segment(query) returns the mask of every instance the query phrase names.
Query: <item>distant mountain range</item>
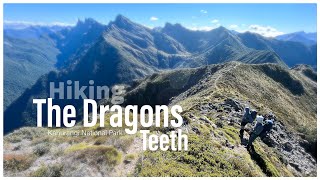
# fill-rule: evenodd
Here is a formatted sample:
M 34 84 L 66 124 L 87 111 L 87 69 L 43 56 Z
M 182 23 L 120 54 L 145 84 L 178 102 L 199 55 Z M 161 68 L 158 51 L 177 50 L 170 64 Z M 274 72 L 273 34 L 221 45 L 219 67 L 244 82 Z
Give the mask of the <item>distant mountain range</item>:
M 120 14 L 115 20 L 106 25 L 101 24 L 92 19 L 78 22 L 75 26 L 52 30 L 47 30 L 40 27 L 31 27 L 15 31 L 26 31 L 20 33 L 10 30 L 5 30 L 4 36 L 5 68 L 5 105 L 6 109 L 4 120 L 6 133 L 24 125 L 34 125 L 36 121 L 35 110 L 31 100 L 35 98 L 47 98 L 49 93 L 49 82 L 55 82 L 71 80 L 80 81 L 80 85 L 88 85 L 88 80 L 94 80 L 96 85 L 106 85 L 110 86 L 120 83 L 129 83 L 133 81 L 163 70 L 196 67 L 205 65 L 235 61 L 254 64 L 267 63 L 275 63 L 285 68 L 300 64 L 307 64 L 315 67 L 317 62 L 316 51 L 316 45 L 307 46 L 300 42 L 284 41 L 265 37 L 251 33 L 242 33 L 236 34 L 223 27 L 216 28 L 210 31 L 192 31 L 178 24 L 167 23 L 163 28 L 151 29 L 131 21 Z M 70 101 L 57 101 L 61 106 L 72 103 L 81 110 L 80 99 Z M 25 50 L 25 48 L 38 48 L 35 50 Z M 27 45 L 33 42 L 38 45 Z M 21 88 L 16 88 L 22 82 Z M 25 77 L 23 81 L 20 77 Z
M 276 37 L 276 39 L 286 41 L 300 42 L 308 46 L 315 45 L 317 44 L 317 34 L 316 32 L 312 33 L 307 33 L 303 31 L 298 31 L 300 32 L 296 32 L 282 35 Z

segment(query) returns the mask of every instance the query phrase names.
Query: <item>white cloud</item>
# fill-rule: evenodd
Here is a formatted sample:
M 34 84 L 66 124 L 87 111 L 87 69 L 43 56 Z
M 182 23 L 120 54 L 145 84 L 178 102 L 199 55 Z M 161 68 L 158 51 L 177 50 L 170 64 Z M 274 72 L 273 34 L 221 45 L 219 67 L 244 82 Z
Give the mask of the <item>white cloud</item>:
M 249 31 L 250 32 L 259 34 L 266 37 L 274 37 L 279 35 L 284 34 L 284 33 L 270 26 L 255 25 L 251 25 L 243 27 L 243 25 L 242 24 L 238 25 L 234 24 L 231 24 L 229 27 L 230 30 L 236 30 L 241 33 Z M 209 31 L 213 29 L 217 28 L 222 25 L 219 23 L 215 23 L 210 26 L 201 26 L 196 24 L 192 24 L 192 26 L 187 27 L 188 29 L 197 31 Z
M 154 26 L 143 24 L 142 25 L 150 29 L 153 29 L 154 27 Z
M 195 26 L 191 27 L 186 27 L 189 29 L 195 31 L 209 31 L 215 28 L 216 27 L 210 26 Z
M 243 31 L 247 31 L 259 34 L 266 37 L 273 37 L 284 34 L 283 32 L 279 31 L 276 29 L 270 26 L 254 25 L 249 25 L 247 29 Z
M 154 16 L 153 16 L 151 17 L 150 18 L 151 21 L 156 21 L 160 19 Z
M 214 23 L 214 24 L 219 22 L 219 20 L 218 19 L 214 19 L 210 22 L 213 23 Z
M 54 25 L 61 26 L 74 26 L 75 24 L 68 23 L 60 22 L 54 22 L 50 23 L 52 26 L 56 26 Z
M 228 27 L 231 29 L 237 29 L 238 27 L 238 25 L 234 24 L 233 24 Z
M 217 24 L 213 26 L 197 26 L 185 27 L 187 28 L 194 31 L 209 31 L 214 29 L 220 26 L 220 24 Z
M 207 11 L 205 10 L 200 10 L 201 13 L 206 14 L 207 14 Z

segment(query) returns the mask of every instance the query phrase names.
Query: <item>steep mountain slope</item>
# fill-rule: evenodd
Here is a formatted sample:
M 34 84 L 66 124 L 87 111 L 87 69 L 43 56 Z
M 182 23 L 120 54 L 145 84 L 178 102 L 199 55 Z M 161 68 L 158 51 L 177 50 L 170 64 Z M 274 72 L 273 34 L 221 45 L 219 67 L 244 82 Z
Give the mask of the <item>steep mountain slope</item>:
M 197 59 L 191 62 L 191 64 L 187 67 L 197 67 L 197 65 L 202 64 L 203 65 L 235 60 L 241 61 L 241 55 L 255 53 L 250 51 L 261 50 L 263 51 L 258 53 L 266 53 L 266 56 L 271 53 L 269 51 L 276 53 L 274 59 L 268 62 L 276 62 L 282 64 L 281 59 L 286 64 L 291 67 L 297 64 L 308 64 L 316 68 L 316 42 L 310 46 L 307 46 L 300 42 L 287 41 L 264 37 L 260 35 L 248 32 L 242 33 L 234 33 L 223 27 L 220 27 L 207 32 L 203 31 L 192 31 L 185 28 L 178 24 L 173 24 L 167 23 L 164 28 L 161 29 L 162 32 L 172 37 L 185 46 L 188 51 L 196 54 Z M 205 62 L 208 58 L 211 62 Z M 262 63 L 264 62 L 260 57 Z M 199 55 L 202 58 L 198 58 Z
M 239 61 L 249 63 L 263 63 L 267 62 L 278 63 L 285 66 L 280 57 L 271 50 L 273 49 L 264 49 L 254 48 L 246 45 L 242 43 L 240 38 L 235 34 L 223 27 L 220 27 L 207 32 L 208 31 L 192 31 L 185 28 L 178 24 L 173 25 L 169 23 L 167 23 L 164 28 L 160 31 L 172 37 L 183 45 L 189 52 L 193 53 L 191 60 L 179 64 L 179 67 L 196 67 L 204 65 L 219 63 L 230 61 Z
M 93 19 L 88 18 L 83 21 L 79 20 L 75 26 L 71 28 L 67 28 L 57 32 L 57 33 L 50 34 L 53 39 L 57 42 L 57 47 L 60 51 L 60 53 L 57 57 L 58 60 L 56 66 L 61 69 L 62 68 L 67 68 L 70 64 L 74 63 L 75 59 L 85 52 L 91 45 L 97 41 L 106 27 L 105 25 L 101 24 Z
M 299 42 L 286 41 L 282 41 L 275 39 L 270 38 L 266 38 L 257 34 L 256 34 L 248 32 L 245 33 L 239 33 L 238 36 L 243 44 L 248 47 L 251 48 L 259 50 L 269 50 L 273 51 L 278 54 L 285 63 L 290 67 L 291 67 L 297 64 L 308 64 L 312 66 L 316 66 L 317 63 L 316 58 L 316 48 L 313 47 L 317 45 L 311 46 L 307 46 Z
M 165 27 L 161 29 L 161 33 L 162 32 L 172 37 L 182 44 L 188 51 L 193 52 L 201 52 L 206 50 L 211 47 L 216 45 L 223 41 L 229 36 L 230 36 L 235 39 L 234 40 L 234 46 L 238 46 L 238 49 L 243 49 L 244 51 L 246 47 L 243 44 L 239 43 L 239 41 L 236 36 L 235 36 L 229 32 L 226 28 L 222 27 L 217 28 L 210 31 L 194 31 L 187 29 L 179 24 L 174 24 L 166 23 Z
M 307 77 L 311 79 L 313 81 L 317 82 L 317 73 L 315 72 L 314 71 L 311 66 L 305 65 L 301 64 L 303 65 L 296 65 L 296 66 L 291 69 L 293 69 L 303 74 Z
M 73 27 L 45 26 L 32 26 L 21 29 L 4 29 L 4 74 L 5 78 L 4 87 L 5 95 L 4 102 L 5 109 L 28 88 L 30 88 L 37 80 L 42 75 L 46 74 L 51 71 L 68 67 L 71 64 L 89 48 L 92 43 L 97 41 L 98 37 L 100 37 L 105 26 L 91 19 L 85 19 L 85 21 L 80 21 Z
M 5 32 L 4 39 L 4 105 L 4 110 L 16 99 L 24 92 L 24 90 L 32 86 L 41 75 L 45 74 L 50 71 L 55 70 L 56 57 L 60 51 L 55 47 L 55 43 L 47 36 L 42 34 L 37 37 L 31 37 L 17 38 L 9 36 L 8 37 Z
M 88 85 L 89 80 L 94 80 L 96 86 L 110 86 L 119 83 L 128 82 L 134 79 L 141 78 L 156 71 L 158 67 L 168 68 L 171 62 L 158 61 L 158 50 L 152 46 L 155 46 L 152 37 L 151 30 L 137 24 L 131 22 L 126 18 L 122 16 L 118 16 L 115 22 L 110 23 L 107 29 L 95 44 L 90 47 L 85 53 L 79 55 L 80 57 L 73 62 L 69 67 L 59 73 L 52 72 L 47 75 L 40 78 L 36 84 L 31 88 L 25 91 L 23 95 L 6 110 L 5 115 L 5 133 L 18 127 L 25 125 L 35 125 L 36 121 L 34 114 L 36 110 L 31 102 L 35 98 L 45 98 L 49 97 L 49 82 L 65 82 L 68 80 L 80 81 L 80 86 Z M 78 109 L 81 109 L 82 100 L 61 100 L 56 102 L 62 106 L 71 103 Z M 161 37 L 168 41 L 172 40 L 166 36 Z M 148 47 L 144 47 L 144 42 L 149 43 Z M 43 117 L 46 117 L 46 112 Z M 132 42 L 134 40 L 137 42 Z
M 133 22 L 123 16 L 119 15 L 115 20 L 116 21 L 111 22 L 106 30 L 103 34 L 104 41 L 112 45 L 118 49 L 120 54 L 128 61 L 129 61 L 133 64 L 142 65 L 149 69 L 164 69 L 173 68 L 175 64 L 174 57 L 179 56 L 187 55 L 188 53 L 183 46 L 170 37 L 157 31 L 155 31 Z M 129 72 L 131 69 L 129 66 Z
M 178 104 L 182 106 L 184 123 L 182 127 L 184 133 L 188 134 L 189 142 L 189 151 L 141 151 L 141 137 L 133 135 L 112 136 L 50 136 L 47 131 L 53 129 L 41 128 L 22 128 L 5 136 L 4 160 L 5 176 L 146 176 L 316 176 L 316 160 L 309 153 L 314 154 L 317 150 L 309 144 L 316 141 L 316 82 L 304 74 L 301 67 L 289 70 L 278 65 L 270 64 L 254 65 L 232 62 L 195 68 L 173 70 L 155 74 L 144 79 L 129 88 L 123 105 L 131 104 L 144 105 L 166 104 L 171 105 Z M 276 116 L 275 126 L 269 136 L 262 140 L 258 139 L 254 144 L 255 151 L 247 151 L 243 146 L 247 140 L 241 142 L 238 136 L 243 107 L 248 105 L 262 114 L 272 111 Z M 91 130 L 98 131 L 119 129 L 110 127 L 108 120 L 112 114 L 106 113 L 106 127 L 102 128 L 98 126 L 88 129 L 83 128 L 80 124 L 70 129 L 63 128 L 56 131 L 63 133 L 80 130 Z M 159 132 L 166 133 L 175 129 L 171 128 L 150 128 L 153 133 Z M 13 166 L 15 161 L 20 166 Z M 246 132 L 245 139 L 249 138 Z
M 289 41 L 300 42 L 308 46 L 317 44 L 317 33 L 307 33 L 303 31 L 299 31 L 301 32 L 297 32 L 281 35 L 276 37 L 276 39 L 285 41 Z

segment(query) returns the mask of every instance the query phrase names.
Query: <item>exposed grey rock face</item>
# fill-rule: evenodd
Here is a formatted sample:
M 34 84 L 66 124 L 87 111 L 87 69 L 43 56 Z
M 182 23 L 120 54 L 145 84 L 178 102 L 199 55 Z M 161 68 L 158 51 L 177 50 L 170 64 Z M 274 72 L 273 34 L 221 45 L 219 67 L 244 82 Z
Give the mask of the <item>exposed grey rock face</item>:
M 229 98 L 224 101 L 224 103 L 229 105 L 237 111 L 242 110 L 245 108 L 241 105 L 240 104 L 238 101 L 231 99 L 230 100 Z
M 304 140 L 297 133 L 293 133 L 287 130 L 285 126 L 279 122 L 276 122 L 274 127 L 269 135 L 261 140 L 269 146 L 277 149 L 281 155 L 281 161 L 293 167 L 297 172 L 297 174 L 300 174 L 304 176 L 312 176 L 316 174 L 316 160 L 310 153 L 305 150 L 305 144 L 301 144 Z

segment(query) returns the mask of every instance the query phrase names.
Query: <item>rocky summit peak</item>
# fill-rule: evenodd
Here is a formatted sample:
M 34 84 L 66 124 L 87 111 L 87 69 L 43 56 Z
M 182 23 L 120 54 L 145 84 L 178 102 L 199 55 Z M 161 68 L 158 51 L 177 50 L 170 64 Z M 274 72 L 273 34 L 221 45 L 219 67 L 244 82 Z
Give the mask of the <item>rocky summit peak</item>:
M 122 24 L 131 24 L 132 22 L 133 21 L 129 21 L 131 20 L 126 17 L 120 14 L 118 15 L 117 16 L 114 22 L 117 24 L 121 25 Z
M 86 19 L 82 20 L 79 19 L 76 25 L 77 27 L 90 26 L 98 24 L 101 24 L 92 18 L 84 18 Z

